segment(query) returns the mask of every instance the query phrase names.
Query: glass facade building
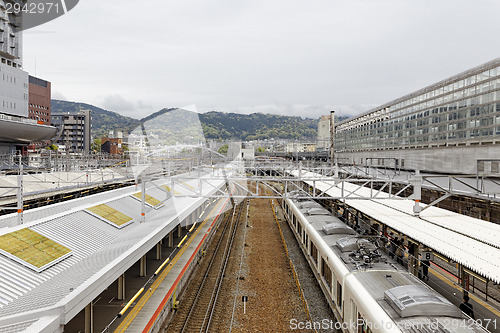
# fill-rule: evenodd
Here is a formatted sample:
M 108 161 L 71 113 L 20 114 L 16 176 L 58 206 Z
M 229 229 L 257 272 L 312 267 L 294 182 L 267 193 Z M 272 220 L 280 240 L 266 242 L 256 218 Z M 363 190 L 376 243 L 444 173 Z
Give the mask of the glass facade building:
M 410 94 L 385 104 L 363 114 L 337 124 L 335 138 L 335 147 L 337 152 L 353 152 L 451 146 L 463 146 L 491 144 L 500 143 L 500 57 L 487 63 L 469 70 Z

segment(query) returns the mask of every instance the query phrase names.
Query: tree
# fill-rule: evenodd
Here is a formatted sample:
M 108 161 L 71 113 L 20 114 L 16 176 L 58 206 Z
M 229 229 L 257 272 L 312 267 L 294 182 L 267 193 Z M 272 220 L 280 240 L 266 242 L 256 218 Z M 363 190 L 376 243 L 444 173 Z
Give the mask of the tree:
M 228 144 L 226 144 L 222 146 L 218 149 L 218 153 L 225 155 L 227 155 L 228 151 Z
M 102 142 L 101 139 L 94 139 L 93 143 L 92 144 L 91 149 L 93 153 L 97 153 L 101 152 L 101 146 Z

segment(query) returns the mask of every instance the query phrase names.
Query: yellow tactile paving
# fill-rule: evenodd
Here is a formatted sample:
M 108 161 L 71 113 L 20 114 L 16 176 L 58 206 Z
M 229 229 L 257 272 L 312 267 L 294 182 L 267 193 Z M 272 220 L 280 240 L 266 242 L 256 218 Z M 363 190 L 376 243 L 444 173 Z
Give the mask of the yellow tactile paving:
M 145 293 L 130 312 L 124 319 L 114 332 L 115 333 L 121 333 L 126 331 L 130 325 L 140 312 L 144 306 L 154 293 L 159 286 L 161 284 L 172 268 L 182 256 L 188 247 L 195 238 L 202 228 L 205 223 L 210 219 L 210 217 L 216 208 L 220 206 L 220 200 L 212 209 L 207 218 L 202 222 L 200 226 L 195 232 L 188 240 L 181 249 L 174 257 L 172 261 L 168 264 L 167 268 L 161 273 L 151 286 L 148 292 Z
M 471 298 L 483 307 L 488 309 L 491 312 L 498 316 L 500 316 L 500 311 L 493 307 L 474 295 L 470 293 L 469 292 L 469 297 Z M 430 273 L 438 278 L 445 283 L 457 290 L 461 292 L 462 292 L 462 288 L 445 277 L 441 274 L 438 273 L 433 270 L 429 270 Z

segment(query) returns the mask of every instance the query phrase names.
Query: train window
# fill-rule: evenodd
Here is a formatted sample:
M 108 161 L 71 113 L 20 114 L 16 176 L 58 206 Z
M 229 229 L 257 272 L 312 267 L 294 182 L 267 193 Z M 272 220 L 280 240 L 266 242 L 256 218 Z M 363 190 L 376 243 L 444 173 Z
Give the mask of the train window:
M 317 262 L 318 252 L 316 247 L 314 243 L 311 241 L 310 247 L 311 246 L 310 250 L 310 254 L 313 260 L 317 267 Z
M 332 272 L 332 286 L 336 286 L 338 282 L 337 283 L 337 279 L 336 276 L 334 272 Z M 332 293 L 334 299 L 336 296 L 336 288 L 332 288 Z
M 341 309 L 342 307 L 342 286 L 338 281 L 337 284 L 337 303 L 339 308 Z
M 332 288 L 332 273 L 330 268 L 326 262 L 322 257 L 321 259 L 321 273 L 327 284 L 329 290 L 333 289 Z

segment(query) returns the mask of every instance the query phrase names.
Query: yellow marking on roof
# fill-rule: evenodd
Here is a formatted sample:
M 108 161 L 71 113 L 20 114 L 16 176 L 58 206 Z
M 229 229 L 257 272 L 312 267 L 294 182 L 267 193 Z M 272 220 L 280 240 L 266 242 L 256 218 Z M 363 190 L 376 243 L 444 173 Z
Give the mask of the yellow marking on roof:
M 195 188 L 189 184 L 183 181 L 180 181 L 180 183 L 181 183 L 187 187 L 194 190 Z
M 171 192 L 171 188 L 169 186 L 165 185 L 163 185 L 162 188 L 164 188 L 167 192 Z M 181 195 L 182 193 L 176 190 L 174 190 L 174 195 Z
M 27 263 L 39 268 L 44 266 L 71 252 L 71 250 L 60 244 L 32 230 L 25 228 L 6 234 L 0 236 L 0 249 L 22 260 Z
M 89 211 L 101 217 L 118 226 L 125 224 L 133 220 L 132 218 L 107 205 L 105 204 L 99 204 L 101 205 L 94 206 L 86 209 Z
M 147 194 L 145 194 L 145 199 L 146 203 L 147 203 L 154 207 L 160 204 L 162 202 L 157 199 Z M 140 192 L 133 194 L 133 196 L 141 200 L 142 200 L 142 193 Z

